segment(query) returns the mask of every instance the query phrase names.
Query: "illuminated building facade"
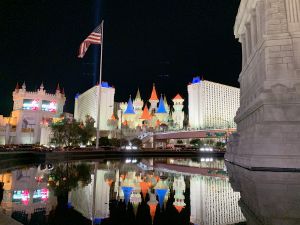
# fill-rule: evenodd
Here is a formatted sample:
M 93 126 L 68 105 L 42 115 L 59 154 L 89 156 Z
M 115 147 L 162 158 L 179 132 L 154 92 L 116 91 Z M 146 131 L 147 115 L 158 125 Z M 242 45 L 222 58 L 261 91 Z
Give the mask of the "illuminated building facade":
M 133 101 L 130 95 L 128 102 L 120 104 L 120 109 L 118 113 L 118 117 L 122 119 L 119 124 L 120 127 L 122 121 L 123 126 L 130 129 L 134 129 L 139 128 L 143 130 L 152 129 L 156 129 L 162 126 L 168 127 L 172 129 L 182 129 L 184 117 L 183 106 L 184 99 L 178 94 L 172 99 L 173 103 L 173 107 L 169 105 L 167 101 L 166 96 L 162 96 L 158 97 L 157 90 L 154 84 L 152 90 L 149 100 L 147 101 L 142 100 L 139 89 L 134 100 Z M 150 107 L 147 107 L 149 103 Z
M 239 107 L 240 101 L 240 90 L 237 88 L 213 82 L 199 79 L 201 77 L 194 77 L 192 83 L 188 85 L 188 92 L 189 100 L 188 104 L 189 110 L 189 124 L 192 129 L 199 129 L 212 128 L 216 129 L 221 128 L 232 128 L 236 127 L 234 120 L 235 115 Z
M 0 144 L 33 144 L 40 143 L 41 135 L 41 125 L 46 124 L 54 118 L 59 117 L 63 113 L 63 109 L 66 99 L 63 88 L 61 90 L 58 84 L 55 94 L 47 93 L 42 83 L 38 90 L 33 92 L 28 90 L 27 92 L 25 82 L 20 88 L 18 84 L 13 92 L 13 102 L 14 100 L 13 110 L 10 117 L 0 117 Z
M 111 87 L 107 82 L 102 82 L 101 88 L 99 84 L 93 87 L 81 94 L 76 95 L 75 99 L 74 114 L 74 118 L 84 122 L 87 115 L 91 116 L 96 122 L 95 125 L 96 127 L 98 121 L 97 114 L 97 110 L 99 91 L 99 87 L 101 90 L 100 105 L 100 130 L 110 130 L 108 123 L 112 116 L 114 111 L 114 102 L 115 88 Z

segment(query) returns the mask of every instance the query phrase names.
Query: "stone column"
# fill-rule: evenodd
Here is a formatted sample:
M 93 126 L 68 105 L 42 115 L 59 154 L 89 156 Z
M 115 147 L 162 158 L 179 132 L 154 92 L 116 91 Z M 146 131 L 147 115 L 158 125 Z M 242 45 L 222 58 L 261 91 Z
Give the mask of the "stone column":
M 250 23 L 246 23 L 245 27 L 246 29 L 245 35 L 246 37 L 246 44 L 247 58 L 249 58 L 251 54 L 252 50 L 251 41 L 251 32 Z
M 262 40 L 264 31 L 264 2 L 265 1 L 261 0 L 256 3 L 256 16 L 257 32 L 257 41 L 260 42 Z
M 251 20 L 250 24 L 251 36 L 251 43 L 253 50 L 256 47 L 257 43 L 257 23 L 256 12 L 257 11 L 253 10 L 251 12 Z
M 290 32 L 299 32 L 300 30 L 300 1 L 298 0 L 285 0 L 286 4 L 287 17 L 288 23 L 288 28 Z
M 248 57 L 246 56 L 248 56 L 247 49 L 246 45 L 247 45 L 246 41 L 245 34 L 243 34 L 240 39 L 240 40 L 242 47 L 242 63 L 243 69 L 245 65 L 246 65 Z
M 295 62 L 295 68 L 297 71 L 297 75 L 300 76 L 300 27 L 300 0 L 285 0 L 286 5 L 285 3 L 287 13 L 288 29 L 292 37 L 294 58 Z

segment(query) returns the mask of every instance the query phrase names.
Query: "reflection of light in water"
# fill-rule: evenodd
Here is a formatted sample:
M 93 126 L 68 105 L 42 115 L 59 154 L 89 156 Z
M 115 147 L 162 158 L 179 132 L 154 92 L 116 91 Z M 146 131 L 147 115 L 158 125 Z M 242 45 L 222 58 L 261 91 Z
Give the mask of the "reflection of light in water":
M 203 162 L 213 162 L 213 158 L 200 158 L 200 161 Z

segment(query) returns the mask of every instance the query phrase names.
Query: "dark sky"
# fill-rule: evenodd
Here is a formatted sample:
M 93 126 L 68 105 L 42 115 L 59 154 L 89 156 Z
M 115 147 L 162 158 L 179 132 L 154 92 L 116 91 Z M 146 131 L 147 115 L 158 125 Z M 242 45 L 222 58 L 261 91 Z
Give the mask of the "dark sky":
M 105 19 L 104 32 L 103 79 L 107 81 L 116 87 L 115 101 L 127 101 L 129 94 L 135 95 L 137 87 L 140 87 L 143 98 L 149 99 L 153 81 L 155 82 L 159 93 L 164 93 L 170 98 L 179 93 L 187 97 L 187 85 L 191 80 L 193 76 L 203 76 L 205 79 L 239 87 L 237 81 L 241 68 L 241 50 L 239 44 L 233 35 L 234 22 L 240 0 L 104 0 L 100 1 L 94 0 L 0 0 L 0 93 L 1 99 L 0 114 L 8 115 L 12 108 L 12 100 L 11 93 L 17 82 L 21 83 L 26 80 L 27 88 L 33 90 L 37 89 L 42 81 L 48 91 L 54 92 L 58 82 L 64 87 L 67 97 L 65 111 L 73 112 L 74 97 L 77 92 L 81 93 L 92 86 L 96 76 L 98 77 L 99 46 L 92 46 L 84 59 L 77 59 L 77 53 L 79 45 L 101 20 Z

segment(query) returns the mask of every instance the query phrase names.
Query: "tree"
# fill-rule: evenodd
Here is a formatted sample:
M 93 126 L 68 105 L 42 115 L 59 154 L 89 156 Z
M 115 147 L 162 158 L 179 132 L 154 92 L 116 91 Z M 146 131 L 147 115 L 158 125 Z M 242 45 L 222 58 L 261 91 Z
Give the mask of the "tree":
M 190 144 L 194 146 L 199 147 L 203 145 L 203 141 L 202 141 L 199 139 L 192 139 L 190 142 Z
M 99 140 L 99 146 L 110 146 L 110 142 L 108 138 L 109 137 L 100 137 Z
M 74 119 L 67 119 L 65 118 L 57 122 L 52 123 L 51 125 L 53 136 L 50 142 L 58 146 L 74 146 L 79 145 L 80 141 L 80 123 L 78 122 Z
M 111 146 L 118 147 L 120 146 L 120 139 L 114 138 L 113 138 L 109 140 Z
M 74 119 L 69 119 L 65 118 L 52 123 L 51 126 L 53 136 L 50 142 L 58 146 L 77 146 L 81 144 L 86 144 L 95 136 L 96 130 L 94 126 L 95 121 L 92 117 L 88 116 L 86 116 L 85 124 L 79 122 Z
M 220 149 L 224 149 L 226 144 L 222 142 L 216 142 L 215 147 L 216 145 L 216 148 Z
M 128 140 L 123 138 L 122 138 L 118 141 L 120 141 L 120 146 L 125 146 L 129 144 Z
M 135 138 L 131 140 L 131 142 L 133 146 L 142 147 L 142 143 L 143 144 L 141 139 L 137 138 Z
M 95 123 L 95 121 L 91 116 L 87 115 L 85 121 L 85 125 L 81 125 L 80 136 L 80 140 L 82 144 L 86 145 L 96 134 L 96 129 L 94 125 Z
M 80 181 L 83 186 L 84 186 L 88 185 L 91 181 L 91 166 L 87 164 L 83 163 L 79 164 L 66 164 L 62 163 L 64 164 L 59 164 L 54 167 L 49 176 L 49 186 L 53 189 L 56 196 L 59 196 L 65 194 L 63 193 L 67 193 L 78 186 L 79 182 Z
M 212 139 L 208 139 L 205 141 L 205 145 L 206 144 L 210 146 L 214 145 L 215 141 Z
M 181 140 L 177 140 L 177 144 L 183 144 L 183 141 Z

